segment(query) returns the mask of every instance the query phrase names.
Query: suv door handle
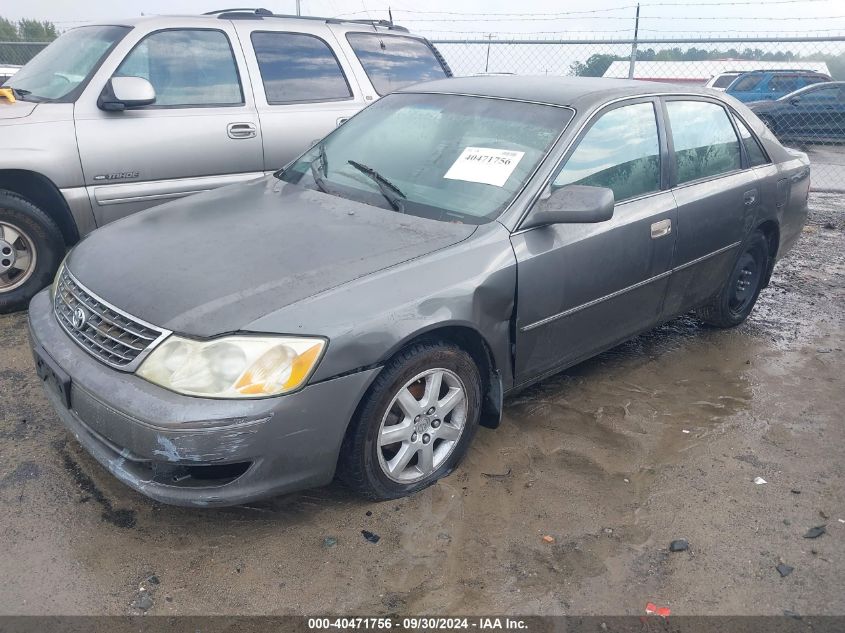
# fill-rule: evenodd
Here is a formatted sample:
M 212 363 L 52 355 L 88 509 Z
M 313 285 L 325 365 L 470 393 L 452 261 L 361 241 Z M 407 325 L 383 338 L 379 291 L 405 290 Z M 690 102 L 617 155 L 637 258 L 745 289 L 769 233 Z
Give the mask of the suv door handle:
M 657 239 L 663 237 L 671 233 L 671 219 L 666 219 L 656 222 L 651 225 L 651 239 Z
M 757 201 L 757 197 L 758 193 L 756 189 L 751 190 L 747 191 L 743 194 L 743 203 L 745 207 L 749 207 L 754 206 Z
M 256 135 L 256 126 L 251 123 L 231 123 L 227 125 L 227 133 L 230 138 L 235 139 L 254 138 Z

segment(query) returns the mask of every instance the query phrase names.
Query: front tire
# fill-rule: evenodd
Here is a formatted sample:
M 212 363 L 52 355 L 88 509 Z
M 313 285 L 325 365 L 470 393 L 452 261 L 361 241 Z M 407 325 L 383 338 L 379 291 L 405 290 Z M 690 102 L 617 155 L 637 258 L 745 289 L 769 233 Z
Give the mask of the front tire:
M 402 351 L 387 364 L 373 383 L 348 431 L 341 450 L 339 472 L 341 479 L 354 490 L 372 499 L 383 500 L 406 496 L 424 488 L 451 473 L 464 456 L 477 429 L 480 416 L 481 382 L 477 365 L 469 354 L 451 343 L 434 341 L 417 343 Z
M 0 313 L 7 313 L 25 309 L 31 299 L 37 292 L 51 283 L 65 249 L 61 232 L 53 221 L 40 209 L 20 196 L 7 191 L 0 191 Z
M 755 231 L 747 241 L 727 281 L 720 292 L 709 304 L 698 309 L 696 314 L 707 324 L 715 327 L 726 328 L 734 327 L 744 322 L 752 310 L 761 291 L 766 277 L 769 271 L 770 259 L 767 239 L 761 231 Z

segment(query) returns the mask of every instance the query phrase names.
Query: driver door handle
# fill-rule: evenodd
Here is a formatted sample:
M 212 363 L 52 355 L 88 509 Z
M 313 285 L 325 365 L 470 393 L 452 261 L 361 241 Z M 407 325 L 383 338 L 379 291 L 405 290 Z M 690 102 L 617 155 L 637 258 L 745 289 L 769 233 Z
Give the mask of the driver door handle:
M 651 239 L 657 239 L 663 237 L 671 233 L 671 219 L 666 219 L 656 222 L 651 225 Z

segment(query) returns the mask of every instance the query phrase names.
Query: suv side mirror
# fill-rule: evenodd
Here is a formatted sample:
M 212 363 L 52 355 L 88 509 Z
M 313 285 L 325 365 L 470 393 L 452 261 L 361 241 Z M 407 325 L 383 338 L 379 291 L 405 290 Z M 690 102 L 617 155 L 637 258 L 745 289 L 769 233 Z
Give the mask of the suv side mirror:
M 142 77 L 127 76 L 125 77 L 112 77 L 105 86 L 98 100 L 98 108 L 109 111 L 122 111 L 126 109 L 154 104 L 156 97 L 155 90 L 150 82 Z
M 613 191 L 609 188 L 580 185 L 568 185 L 557 189 L 553 189 L 550 195 L 537 203 L 521 226 L 522 229 L 554 224 L 567 223 L 597 223 L 611 219 L 613 215 L 615 200 Z

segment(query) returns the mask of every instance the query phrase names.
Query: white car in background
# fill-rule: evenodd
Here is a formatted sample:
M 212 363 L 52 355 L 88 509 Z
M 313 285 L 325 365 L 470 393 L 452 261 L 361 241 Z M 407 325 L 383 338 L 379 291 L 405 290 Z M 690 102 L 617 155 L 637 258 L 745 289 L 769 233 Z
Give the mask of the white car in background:
M 725 91 L 736 78 L 744 72 L 742 71 L 729 71 L 717 74 L 711 77 L 709 81 L 705 85 L 706 87 L 715 89 L 721 91 Z
M 0 65 L 0 86 L 2 86 L 5 82 L 7 80 L 19 70 L 23 66 L 17 65 Z

